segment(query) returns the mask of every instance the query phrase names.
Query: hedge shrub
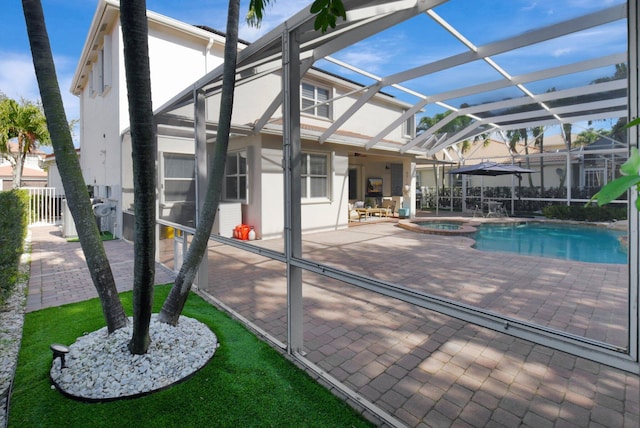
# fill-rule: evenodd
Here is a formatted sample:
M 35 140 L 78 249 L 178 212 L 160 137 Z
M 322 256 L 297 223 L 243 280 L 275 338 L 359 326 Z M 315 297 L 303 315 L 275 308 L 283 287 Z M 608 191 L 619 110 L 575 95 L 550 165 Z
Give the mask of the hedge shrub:
M 3 305 L 8 294 L 16 283 L 19 277 L 19 260 L 22 253 L 27 230 L 27 222 L 28 196 L 27 192 L 20 190 L 13 190 L 0 192 L 0 234 L 0 306 Z
M 563 205 L 549 205 L 542 209 L 543 215 L 548 218 L 567 220 L 601 222 L 620 220 L 625 220 L 627 217 L 627 211 L 626 207 L 616 207 L 608 205 L 600 207 L 601 206 Z

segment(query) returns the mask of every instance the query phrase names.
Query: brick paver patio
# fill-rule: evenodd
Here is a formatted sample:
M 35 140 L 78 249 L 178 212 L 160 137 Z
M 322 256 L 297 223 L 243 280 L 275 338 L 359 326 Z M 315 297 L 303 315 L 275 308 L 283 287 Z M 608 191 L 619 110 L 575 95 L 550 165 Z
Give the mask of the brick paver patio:
M 638 376 L 368 292 L 314 274 L 304 273 L 305 337 L 306 358 L 409 427 L 483 426 L 571 426 L 638 427 L 640 420 Z M 560 262 L 520 256 L 498 256 L 473 250 L 469 238 L 417 234 L 395 227 L 393 221 L 354 227 L 338 232 L 304 235 L 304 256 L 321 263 L 339 267 L 502 313 L 622 346 L 626 344 L 626 303 L 627 269 L 623 266 Z M 284 264 L 221 244 L 211 243 L 209 251 L 209 284 L 201 289 L 282 341 L 286 340 L 286 285 Z M 28 310 L 96 297 L 77 245 L 64 242 L 54 228 L 33 228 L 33 255 Z M 130 289 L 133 245 L 122 241 L 112 241 L 105 244 L 120 289 Z M 171 282 L 172 273 L 161 267 L 156 275 L 157 283 Z M 281 241 L 256 241 L 257 245 L 280 250 Z

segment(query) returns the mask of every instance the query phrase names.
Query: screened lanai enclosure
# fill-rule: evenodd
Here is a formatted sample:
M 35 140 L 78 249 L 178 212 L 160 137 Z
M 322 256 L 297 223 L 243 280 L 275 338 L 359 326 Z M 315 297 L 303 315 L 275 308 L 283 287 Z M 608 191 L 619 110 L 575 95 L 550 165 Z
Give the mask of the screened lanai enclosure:
M 612 266 L 586 266 L 573 263 L 502 257 L 464 250 L 455 254 L 445 240 L 439 253 L 415 245 L 411 235 L 389 237 L 384 247 L 361 242 L 356 258 L 315 239 L 314 232 L 332 231 L 349 236 L 348 204 L 367 195 L 366 178 L 380 178 L 381 197 L 395 198 L 414 215 L 427 193 L 460 187 L 462 178 L 445 174 L 450 169 L 490 159 L 535 171 L 525 176 L 471 177 L 466 189 L 483 188 L 497 198 L 510 198 L 514 188 L 517 201 L 535 211 L 545 204 L 584 204 L 599 187 L 615 177 L 630 148 L 638 145 L 638 128 L 624 129 L 624 124 L 638 113 L 638 6 L 636 1 L 587 2 L 561 1 L 531 3 L 422 0 L 376 1 L 344 0 L 348 18 L 323 33 L 314 30 L 314 18 L 306 8 L 239 52 L 234 110 L 221 209 L 217 227 L 228 221 L 255 225 L 260 240 L 241 241 L 214 230 L 209 253 L 240 254 L 221 263 L 259 269 L 267 293 L 280 299 L 277 305 L 263 305 L 257 285 L 248 286 L 256 307 L 237 314 L 304 364 L 314 367 L 315 342 L 306 340 L 308 329 L 325 312 L 311 313 L 304 310 L 316 287 L 324 284 L 336 293 L 363 295 L 362 300 L 389 299 L 420 318 L 438 314 L 555 348 L 638 374 L 638 216 L 635 208 L 628 211 L 628 264 Z M 172 199 L 174 212 L 159 210 L 162 255 L 177 269 L 198 218 L 196 213 L 206 187 L 206 159 L 215 143 L 222 77 L 222 66 L 198 80 L 156 111 L 160 168 L 168 147 L 185 147 L 184 153 L 171 163 L 177 181 L 164 180 L 173 192 L 158 188 L 162 198 Z M 396 249 L 419 257 L 423 275 L 405 275 L 402 265 L 370 267 Z M 228 306 L 213 258 L 201 268 L 198 286 Z M 438 263 L 443 254 L 464 260 L 465 268 L 444 270 Z M 492 273 L 487 266 L 512 266 L 510 275 Z M 520 305 L 537 301 L 542 311 L 525 312 Z M 542 301 L 539 291 L 548 287 L 554 301 Z M 618 203 L 633 206 L 637 195 L 631 193 Z M 597 135 L 589 141 L 583 138 L 590 129 Z M 559 298 L 557 284 L 566 287 Z M 334 221 L 330 228 L 320 218 Z M 326 245 L 326 252 L 313 251 Z

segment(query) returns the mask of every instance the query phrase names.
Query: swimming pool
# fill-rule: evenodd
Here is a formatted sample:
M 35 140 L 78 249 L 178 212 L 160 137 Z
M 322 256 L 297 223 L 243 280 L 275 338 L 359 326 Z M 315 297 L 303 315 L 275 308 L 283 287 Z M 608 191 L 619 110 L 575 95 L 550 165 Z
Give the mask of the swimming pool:
M 534 256 L 595 263 L 627 264 L 627 249 L 620 241 L 626 236 L 626 232 L 618 230 L 613 230 L 602 227 L 559 224 L 534 223 L 515 224 L 484 224 L 478 227 L 475 237 L 475 248 L 482 251 L 505 252 Z

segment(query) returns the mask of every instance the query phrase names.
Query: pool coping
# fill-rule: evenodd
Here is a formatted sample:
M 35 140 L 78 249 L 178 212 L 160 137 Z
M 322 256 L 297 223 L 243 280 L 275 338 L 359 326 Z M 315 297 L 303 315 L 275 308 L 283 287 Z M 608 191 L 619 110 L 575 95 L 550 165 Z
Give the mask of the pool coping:
M 477 232 L 477 227 L 482 223 L 461 219 L 448 219 L 440 218 L 442 219 L 420 220 L 413 219 L 409 220 L 400 220 L 397 224 L 397 226 L 406 230 L 426 234 L 430 234 L 450 236 L 469 235 Z M 424 227 L 416 223 L 423 222 L 428 221 L 454 223 L 460 223 L 460 229 L 440 229 Z
M 478 226 L 487 223 L 498 224 L 531 223 L 547 223 L 552 224 L 557 223 L 607 228 L 615 230 L 628 230 L 628 225 L 627 220 L 611 222 L 593 222 L 569 220 L 549 219 L 537 218 L 533 219 L 529 218 L 510 218 L 470 219 L 446 217 L 436 217 L 427 219 L 427 217 L 417 217 L 412 219 L 400 220 L 395 226 L 411 231 L 419 233 L 449 236 L 463 236 L 472 234 L 476 232 Z M 447 229 L 438 229 L 421 226 L 417 223 L 427 221 L 455 223 L 460 223 L 460 228 L 455 230 Z

